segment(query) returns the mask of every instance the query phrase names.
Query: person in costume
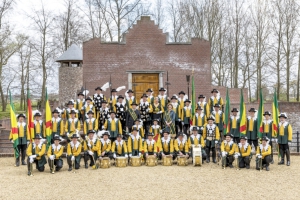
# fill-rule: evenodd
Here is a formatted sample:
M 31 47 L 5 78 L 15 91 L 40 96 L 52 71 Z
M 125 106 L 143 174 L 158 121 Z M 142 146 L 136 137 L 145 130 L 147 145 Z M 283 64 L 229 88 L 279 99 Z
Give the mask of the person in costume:
M 176 157 L 179 156 L 184 156 L 189 157 L 189 142 L 184 138 L 184 134 L 181 132 L 179 132 L 178 135 L 177 139 L 174 142 L 174 148 L 176 156 Z
M 110 132 L 110 139 L 112 142 L 116 140 L 118 134 L 121 134 L 122 136 L 122 126 L 120 121 L 117 117 L 116 119 L 116 113 L 113 111 L 111 111 L 110 114 L 110 118 L 106 120 L 104 126 L 104 130 L 106 130 Z
M 68 138 L 70 139 L 73 134 L 79 132 L 81 128 L 80 122 L 77 117 L 76 119 L 76 114 L 75 110 L 71 110 L 70 114 L 70 118 L 66 121 L 65 126 L 65 131 Z
M 45 156 L 46 149 L 46 145 L 41 142 L 42 137 L 40 134 L 36 134 L 36 136 L 32 139 L 35 140 L 31 143 L 29 143 L 26 153 L 28 157 L 27 161 L 28 171 L 28 175 L 31 175 L 31 164 L 35 163 L 37 168 L 39 172 L 43 172 L 45 168 L 45 166 L 44 166 L 47 162 Z
M 233 166 L 232 164 L 234 160 L 234 155 L 236 151 L 237 147 L 235 143 L 233 141 L 233 135 L 231 134 L 226 134 L 225 139 L 222 143 L 221 145 L 222 159 L 222 167 L 226 167 L 229 166 L 231 168 L 233 168 Z M 226 162 L 226 166 L 225 165 Z
M 184 129 L 184 133 L 189 137 L 190 120 L 191 116 L 191 112 L 192 112 L 190 104 L 191 102 L 191 101 L 187 99 L 184 101 L 185 105 L 182 109 L 181 114 L 182 112 L 181 117 L 181 119 L 182 125 Z
M 193 148 L 192 150 L 193 145 L 198 146 L 196 145 L 201 145 L 201 150 L 202 158 L 203 162 L 206 158 L 207 157 L 205 149 L 205 143 L 203 138 L 201 134 L 199 134 L 199 127 L 193 126 L 192 125 L 191 130 L 192 134 L 191 135 L 188 139 L 188 145 L 191 153 L 192 151 L 193 153 Z M 192 156 L 193 158 L 193 155 Z
M 249 113 L 249 115 L 247 119 L 247 130 L 246 134 L 248 139 L 248 143 L 251 145 L 254 145 L 255 149 L 258 145 L 258 137 L 257 122 L 257 118 L 255 116 L 256 111 L 255 108 L 250 108 Z
M 207 123 L 207 118 L 205 114 L 204 115 L 202 107 L 199 106 L 198 108 L 197 106 L 196 113 L 193 118 L 192 125 L 198 127 L 199 129 L 199 134 L 202 134 L 202 132 Z
M 170 136 L 169 137 L 169 132 L 167 131 L 163 131 L 163 137 L 161 139 L 161 144 L 159 144 L 160 154 L 160 159 L 161 159 L 167 155 L 169 155 L 173 157 L 173 159 L 175 159 L 174 152 L 174 143 Z
M 154 134 L 151 132 L 149 132 L 148 137 L 149 138 L 144 141 L 143 149 L 144 147 L 144 158 L 147 159 L 149 155 L 153 155 L 153 156 L 157 157 L 157 144 L 155 140 L 153 138 Z
M 158 97 L 156 97 L 155 96 L 154 101 L 152 105 L 152 109 L 153 115 L 152 113 L 153 118 L 159 120 L 159 125 L 162 126 L 162 113 L 164 113 L 164 109 L 160 102 Z
M 102 159 L 103 157 L 107 157 L 111 159 L 113 158 L 111 151 L 112 144 L 110 138 L 109 140 L 110 134 L 108 131 L 106 131 L 102 134 L 102 138 L 100 140 L 100 144 L 101 154 L 99 158 Z
M 240 123 L 239 116 L 237 115 L 239 111 L 238 110 L 237 108 L 233 108 L 231 112 L 232 112 L 232 114 L 230 118 L 230 129 L 229 133 L 233 135 L 233 141 L 238 144 L 240 141 Z
M 251 146 L 249 145 L 247 141 L 247 137 L 245 136 L 241 136 L 240 139 L 240 143 L 238 143 L 238 144 L 235 151 L 234 158 L 239 160 L 238 161 L 239 168 L 244 168 L 248 169 L 250 168 L 251 154 Z
M 291 145 L 292 139 L 292 134 L 293 134 L 292 130 L 292 126 L 286 121 L 287 117 L 286 113 L 281 113 L 279 116 L 279 125 L 278 129 L 279 129 L 277 136 L 279 147 L 280 154 L 281 156 L 281 161 L 277 164 L 282 165 L 283 165 L 285 156 L 286 154 L 286 161 L 287 159 L 286 165 L 289 166 L 290 166 L 290 153 L 289 146 Z
M 143 148 L 142 139 L 140 135 L 138 133 L 138 129 L 134 128 L 132 128 L 132 132 L 131 136 L 128 139 L 128 151 L 129 157 L 134 156 L 141 156 L 142 154 Z
M 70 114 L 73 109 L 76 113 L 76 118 L 78 118 L 78 111 L 79 110 L 75 109 L 74 105 L 74 101 L 72 100 L 70 100 L 67 104 L 67 106 L 68 108 L 64 110 L 63 115 L 63 119 L 68 120 L 70 118 Z
M 87 113 L 88 117 L 84 122 L 84 134 L 87 135 L 89 134 L 87 133 L 91 130 L 98 131 L 98 120 L 94 118 L 94 112 L 91 110 Z
M 107 103 L 104 99 L 101 104 L 102 106 L 99 110 L 98 117 L 99 115 L 98 121 L 98 125 L 100 130 L 103 130 L 105 128 L 104 125 L 106 121 L 110 116 L 109 113 L 110 113 L 110 109 L 107 107 Z
M 84 107 L 85 101 L 83 92 L 80 92 L 77 94 L 78 98 L 76 100 L 75 109 L 79 111 L 78 114 L 79 121 L 80 119 L 83 123 L 84 120 L 84 116 L 83 118 L 84 112 L 83 114 L 82 109 L 83 105 Z
M 42 116 L 40 112 L 39 111 L 36 111 L 35 115 L 34 113 L 34 132 L 32 136 L 31 134 L 31 138 L 33 138 L 37 135 L 35 134 L 40 134 L 44 139 L 45 137 L 45 125 L 42 119 L 41 118 Z
M 96 113 L 98 113 L 94 105 L 93 104 L 93 100 L 89 97 L 88 96 L 85 100 L 85 104 L 84 105 L 81 109 L 81 111 L 83 118 L 84 122 L 88 117 L 88 114 L 87 114 L 90 110 L 94 113 L 93 118 L 97 119 L 98 118 L 98 114 Z
M 179 97 L 178 97 L 179 111 L 178 116 L 181 122 L 182 118 L 182 113 L 183 115 L 182 111 L 185 105 L 185 100 L 189 99 L 188 98 L 186 94 L 185 96 L 185 92 L 181 91 L 178 93 Z M 181 132 L 184 132 L 184 129 L 182 123 L 179 123 L 179 128 Z
M 55 171 L 59 171 L 63 166 L 63 161 L 61 157 L 63 153 L 64 148 L 61 144 L 60 146 L 61 137 L 58 135 L 54 135 L 53 139 L 54 143 L 49 147 L 47 152 L 48 162 L 50 168 L 50 172 L 52 172 L 52 167 L 54 168 L 55 166 Z M 53 166 L 52 164 L 53 161 Z
M 98 157 L 100 156 L 101 152 L 100 146 L 100 142 L 95 135 L 95 131 L 93 130 L 89 130 L 88 132 L 88 136 L 86 140 L 84 140 L 84 160 L 86 170 L 88 167 L 88 160 L 90 160 L 90 166 L 95 169 L 96 167 L 96 163 L 95 163 Z
M 173 110 L 173 106 L 172 104 L 168 104 L 167 109 L 164 114 L 164 118 L 165 130 L 169 132 L 171 136 L 172 137 L 176 137 L 176 133 L 175 124 L 176 114 Z
M 271 162 L 272 161 L 271 156 L 271 151 L 272 153 L 271 147 L 268 142 L 269 142 L 269 138 L 265 136 L 265 137 L 262 138 L 262 144 L 261 144 L 257 147 L 256 154 L 256 169 L 259 170 L 265 168 L 266 168 L 266 171 L 269 171 L 269 165 Z
M 124 101 L 124 97 L 121 95 L 119 95 L 117 99 L 118 102 L 115 105 L 116 119 L 117 117 L 120 121 L 122 126 L 122 130 L 126 130 L 126 115 L 127 111 L 126 102 Z
M 132 108 L 130 108 L 127 110 L 126 119 L 126 126 L 127 132 L 131 132 L 132 130 L 131 131 L 133 124 L 134 126 L 134 122 L 138 119 L 140 119 L 141 115 L 140 117 L 140 112 L 137 108 L 137 104 L 135 103 L 133 103 L 131 104 Z
M 262 137 L 266 136 L 267 137 L 270 139 L 269 144 L 272 148 L 274 146 L 272 146 L 273 144 L 271 138 L 272 138 L 276 137 L 274 135 L 273 120 L 271 120 L 271 113 L 269 111 L 265 111 L 263 115 L 265 119 L 263 120 L 262 127 L 263 130 Z M 272 159 L 271 164 L 275 163 L 274 162 L 273 155 L 273 150 L 271 153 L 271 157 Z
M 71 135 L 71 140 L 68 144 L 67 149 L 67 160 L 69 167 L 68 171 L 72 171 L 73 167 L 77 170 L 80 168 L 81 154 L 82 146 L 80 142 L 78 141 L 79 137 L 80 136 L 76 133 L 75 133 Z M 71 165 L 74 163 L 74 166 Z
M 151 115 L 150 115 L 152 112 L 152 106 L 149 102 L 148 104 L 147 97 L 149 97 L 145 94 L 143 94 L 141 98 L 142 98 L 139 105 L 139 109 L 142 122 L 143 120 L 143 125 L 146 135 L 145 133 L 145 138 L 146 140 L 149 128 L 151 121 Z
M 102 105 L 102 102 L 105 101 L 106 101 L 106 97 L 102 94 L 102 90 L 103 91 L 101 87 L 96 87 L 98 88 L 95 88 L 96 93 L 93 96 L 94 105 L 96 109 L 97 112 L 99 112 Z
M 148 88 L 146 92 L 147 96 L 147 100 L 149 104 L 152 104 L 154 100 L 153 93 L 153 91 L 150 87 L 149 90 Z
M 207 98 L 203 95 L 201 93 L 198 97 L 197 108 L 201 107 L 203 111 L 203 114 L 207 117 L 211 116 L 210 115 L 210 109 L 208 103 L 204 100 Z
M 212 118 L 208 118 L 207 120 L 208 124 L 204 127 L 203 132 L 203 137 L 205 141 L 206 151 L 206 162 L 209 163 L 210 161 L 210 151 L 212 151 L 212 154 L 213 162 L 216 163 L 216 145 L 218 144 L 220 137 L 220 135 L 218 127 L 214 123 L 214 119 Z
M 181 128 L 181 122 L 180 124 L 181 120 L 180 117 L 181 111 L 180 106 L 178 102 L 177 98 L 174 94 L 171 98 L 171 102 L 170 104 L 172 105 L 174 113 L 175 113 L 175 132 L 178 133 L 179 131 L 180 126 Z
M 55 135 L 59 135 L 61 138 L 64 134 L 64 130 L 65 131 L 64 127 L 64 123 L 62 119 L 58 116 L 62 113 L 61 112 L 57 107 L 52 113 L 51 128 L 51 133 L 52 131 L 51 138 L 51 142 L 53 145 L 54 141 L 54 137 Z
M 215 104 L 214 106 L 214 110 L 211 112 L 211 116 L 215 119 L 214 122 L 218 127 L 219 129 L 220 135 L 222 134 L 223 130 L 224 122 L 223 124 L 224 118 L 225 120 L 224 114 L 220 108 L 220 105 L 219 104 Z
M 224 102 L 221 96 L 220 97 L 220 92 L 216 89 L 214 89 L 211 91 L 212 95 L 209 100 L 208 104 L 209 104 L 210 111 L 211 113 L 214 109 L 213 106 L 217 104 L 221 106 L 219 107 L 222 108 L 224 104 Z
M 128 108 L 132 108 L 133 103 L 134 104 L 137 104 L 136 99 L 134 96 L 134 91 L 130 89 L 126 92 L 128 96 L 126 98 L 126 107 Z
M 167 106 L 169 102 L 167 95 L 164 93 L 166 93 L 166 89 L 164 88 L 160 88 L 159 91 L 159 96 L 158 94 L 159 101 L 161 105 L 163 108 L 163 110 L 167 110 Z
M 144 129 L 142 123 L 144 123 L 140 120 L 138 119 L 133 123 L 135 123 L 132 127 L 132 128 L 136 128 L 138 130 L 138 134 L 143 138 L 145 138 L 146 137 Z M 150 129 L 151 131 L 151 126 Z
M 113 158 L 116 159 L 118 157 L 124 157 L 128 158 L 128 151 L 127 153 L 128 149 L 126 143 L 122 138 L 123 137 L 122 134 L 118 134 L 117 137 L 117 139 L 113 142 L 112 146 L 111 151 L 113 155 Z

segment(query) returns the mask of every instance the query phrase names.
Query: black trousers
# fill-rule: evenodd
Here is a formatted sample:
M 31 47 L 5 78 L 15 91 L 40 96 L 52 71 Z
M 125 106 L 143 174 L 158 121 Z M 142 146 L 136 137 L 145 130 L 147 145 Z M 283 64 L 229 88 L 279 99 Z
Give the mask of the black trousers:
M 20 153 L 21 153 L 21 157 L 22 161 L 25 161 L 26 153 L 27 144 L 21 144 L 17 146 Z
M 190 131 L 188 134 L 188 132 L 190 128 L 190 124 L 184 124 L 183 129 L 184 129 L 184 133 L 187 135 L 188 139 L 190 135 Z
M 250 157 L 248 156 L 244 157 L 240 157 L 238 158 L 239 160 L 239 168 L 245 168 L 245 167 L 250 165 Z
M 56 171 L 59 171 L 63 166 L 63 160 L 59 159 L 55 159 L 53 160 L 54 162 L 54 166 L 56 166 Z M 51 161 L 48 157 L 48 163 L 51 170 L 52 167 L 52 159 Z
M 90 155 L 89 154 L 88 152 L 84 152 L 84 161 L 86 164 L 89 159 L 90 161 L 90 166 L 91 166 L 95 165 L 95 161 L 94 163 L 95 158 L 93 159 L 94 158 Z
M 110 152 L 105 152 L 104 156 L 102 156 L 102 154 L 99 156 L 104 157 L 110 157 L 108 158 L 113 159 L 113 154 L 109 151 Z
M 279 144 L 279 149 L 283 150 L 284 151 L 289 150 L 289 145 L 287 144 Z
M 149 131 L 149 127 L 151 123 L 150 121 L 144 121 L 143 123 L 143 127 L 145 131 L 144 134 L 144 139 L 147 139 Z
M 38 164 L 38 160 L 35 159 L 33 163 L 32 164 L 36 163 L 35 164 L 36 166 L 36 170 L 37 168 L 39 172 L 43 172 L 45 168 L 44 164 L 43 166 L 39 166 Z M 28 156 L 27 163 L 28 171 L 30 171 L 30 161 L 29 163 L 30 160 Z
M 232 165 L 232 164 L 234 160 L 234 159 L 233 155 L 227 155 L 224 157 L 222 157 L 222 165 L 223 165 L 225 161 L 223 160 L 226 159 L 226 166 L 231 165 Z
M 263 166 L 265 163 L 266 166 L 270 166 L 269 165 L 272 160 L 272 159 L 270 155 L 266 156 L 265 157 L 262 161 Z
M 72 167 L 72 163 L 71 158 L 73 156 L 67 156 L 67 161 L 70 169 Z M 75 169 L 79 169 L 80 167 L 80 162 L 81 158 L 78 163 L 76 160 L 76 156 L 74 161 L 75 163 Z
M 163 152 L 159 154 L 159 158 L 161 161 L 162 157 L 162 153 L 164 153 L 166 155 L 170 155 L 170 152 Z M 176 157 L 175 153 L 174 155 L 173 153 L 173 159 L 172 157 L 173 161 Z
M 237 145 L 240 141 L 240 137 L 233 137 L 233 140 Z
M 257 148 L 258 144 L 258 140 L 257 139 L 255 140 L 248 139 L 248 142 L 251 146 L 253 144 L 255 146 L 255 150 Z

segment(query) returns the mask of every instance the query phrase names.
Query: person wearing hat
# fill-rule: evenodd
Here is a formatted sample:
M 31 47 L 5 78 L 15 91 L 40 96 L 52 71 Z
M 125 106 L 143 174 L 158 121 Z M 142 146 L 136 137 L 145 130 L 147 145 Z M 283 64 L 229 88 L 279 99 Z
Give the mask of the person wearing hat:
M 46 145 L 43 143 L 41 141 L 42 138 L 40 134 L 36 134 L 34 138 L 32 139 L 35 140 L 31 143 L 29 143 L 26 153 L 28 157 L 27 162 L 28 171 L 28 175 L 31 175 L 31 169 L 30 164 L 35 163 L 37 168 L 39 172 L 43 172 L 45 168 L 44 166 L 47 162 L 45 156 L 46 149 Z
M 216 163 L 216 144 L 218 144 L 220 137 L 220 135 L 218 127 L 214 123 L 214 119 L 210 117 L 211 118 L 207 118 L 207 120 L 208 124 L 204 127 L 203 132 L 203 139 L 205 140 L 206 152 L 206 162 L 209 163 L 210 161 L 210 151 L 212 151 L 212 154 L 213 162 Z
M 72 171 L 72 162 L 75 162 L 75 168 L 76 170 L 80 168 L 81 154 L 82 146 L 80 142 L 78 141 L 79 137 L 80 136 L 76 133 L 75 133 L 71 136 L 71 140 L 68 144 L 67 149 L 67 160 L 69 167 L 68 171 Z
M 215 119 L 214 122 L 218 127 L 219 129 L 220 135 L 222 135 L 224 124 L 224 122 L 223 124 L 225 118 L 224 114 L 220 108 L 220 105 L 219 104 L 215 104 L 214 106 L 214 110 L 211 112 L 211 116 Z
M 179 131 L 180 126 L 181 128 L 181 122 L 180 124 L 181 118 L 180 120 L 181 115 L 181 111 L 180 106 L 178 102 L 177 98 L 174 94 L 171 98 L 171 102 L 170 104 L 172 105 L 174 113 L 175 113 L 175 130 L 177 134 Z M 183 130 L 180 129 L 181 133 Z
M 135 123 L 132 127 L 132 128 L 136 128 L 138 130 L 138 134 L 143 138 L 145 138 L 146 137 L 144 129 L 142 123 L 144 123 L 140 120 L 138 119 L 133 123 Z
M 47 152 L 48 162 L 50 168 L 50 172 L 52 172 L 52 166 L 51 162 L 53 161 L 53 167 L 56 166 L 55 171 L 59 171 L 63 166 L 63 160 L 61 158 L 62 155 L 64 150 L 64 146 L 60 145 L 61 137 L 58 135 L 54 135 L 53 139 L 54 141 L 54 143 L 49 147 Z
M 150 127 L 149 132 L 153 133 L 154 135 L 154 139 L 158 145 L 159 143 L 160 145 L 161 139 L 161 131 L 162 133 L 161 126 L 157 123 L 159 123 L 159 120 L 158 119 L 154 119 L 153 121 L 153 125 L 151 126 Z
M 160 88 L 159 91 L 159 96 L 158 94 L 159 101 L 164 110 L 167 110 L 167 106 L 169 102 L 169 100 L 166 94 L 164 93 L 166 93 L 166 89 L 164 88 Z
M 70 113 L 70 118 L 66 121 L 65 126 L 65 131 L 68 138 L 70 139 L 73 134 L 80 131 L 81 127 L 80 121 L 76 117 L 76 112 L 75 110 L 71 110 Z
M 159 121 L 159 125 L 162 126 L 161 121 L 162 123 L 162 113 L 164 113 L 164 108 L 160 102 L 159 97 L 155 97 L 152 105 L 152 109 L 153 113 L 152 115 L 153 119 L 158 119 Z
M 149 90 L 148 88 L 146 92 L 147 96 L 147 100 L 149 104 L 152 104 L 154 99 L 153 95 L 153 91 L 150 87 Z
M 155 155 L 153 156 L 157 157 L 157 151 L 158 149 L 156 141 L 153 138 L 154 134 L 151 132 L 149 132 L 148 136 L 148 140 L 147 138 L 144 142 L 143 148 L 144 146 L 144 157 L 147 161 L 147 159 L 149 155 Z
M 113 142 L 112 146 L 111 151 L 113 155 L 113 158 L 122 157 L 126 157 L 127 159 L 128 155 L 127 151 L 128 149 L 126 143 L 122 138 L 123 137 L 122 134 L 118 134 L 117 137 L 117 139 Z
M 237 115 L 239 111 L 238 110 L 237 108 L 233 108 L 231 111 L 232 114 L 230 118 L 230 129 L 229 133 L 233 135 L 233 140 L 237 145 L 240 141 L 240 123 L 239 116 Z
M 117 99 L 117 103 L 115 105 L 116 119 L 117 117 L 120 121 L 122 126 L 122 130 L 125 130 L 126 128 L 126 114 L 127 110 L 126 103 L 124 100 L 124 97 L 121 95 L 119 95 Z
M 262 125 L 262 131 L 263 129 L 262 137 L 266 136 L 267 137 L 271 139 L 272 138 L 274 138 L 274 134 L 273 121 L 271 118 L 271 113 L 269 111 L 265 111 L 263 115 L 264 117 L 264 119 Z M 271 164 L 275 163 L 274 162 L 273 155 L 273 150 L 271 153 L 271 157 L 272 159 Z M 273 147 L 272 144 L 272 140 L 270 140 L 269 143 L 270 146 Z
M 68 120 L 70 117 L 70 112 L 73 110 L 77 111 L 76 112 L 76 118 L 78 118 L 78 110 L 76 110 L 74 106 L 74 102 L 75 101 L 71 100 L 67 103 L 67 106 L 68 108 L 64 110 L 63 115 L 62 113 L 62 118 L 66 120 Z
M 18 155 L 15 158 L 16 160 L 14 165 L 18 167 L 20 164 L 20 153 L 21 155 L 21 159 L 22 165 L 26 165 L 25 159 L 26 155 L 26 149 L 30 139 L 30 135 L 27 124 L 26 125 L 25 118 L 26 118 L 24 114 L 19 114 L 17 117 L 18 122 L 17 123 L 18 144 L 17 148 L 19 153 L 15 153 L 15 155 Z M 12 130 L 10 133 L 9 140 L 14 144 Z
M 203 114 L 207 117 L 211 116 L 210 115 L 210 109 L 208 103 L 204 100 L 207 98 L 203 95 L 201 93 L 198 97 L 198 101 L 196 107 L 197 105 L 197 108 L 201 107 L 203 111 Z
M 214 111 L 214 105 L 216 105 L 216 104 L 220 105 L 220 108 L 222 108 L 224 104 L 224 102 L 221 96 L 220 97 L 220 92 L 216 89 L 214 89 L 211 91 L 212 95 L 209 100 L 208 105 L 209 103 L 210 112 Z
M 167 155 L 169 155 L 173 156 L 173 159 L 175 159 L 174 148 L 174 142 L 169 135 L 169 132 L 167 131 L 163 131 L 163 137 L 161 139 L 161 144 L 158 144 L 160 152 L 160 159 L 163 159 L 161 158 Z
M 43 138 L 44 135 L 45 137 L 45 125 L 42 119 L 41 118 L 42 115 L 41 114 L 39 111 L 35 111 L 37 112 L 34 115 L 34 131 L 32 136 L 31 134 L 31 138 L 35 137 L 37 133 L 38 134 L 41 134 Z
M 282 165 L 284 164 L 284 158 L 286 154 L 287 163 L 285 164 L 288 166 L 290 166 L 290 155 L 289 146 L 291 145 L 292 139 L 292 134 L 293 134 L 292 130 L 292 126 L 286 121 L 287 117 L 286 113 L 281 113 L 279 116 L 279 124 L 277 138 L 279 146 L 280 156 L 281 154 L 281 161 L 277 164 Z
M 199 133 L 199 127 L 193 126 L 190 128 L 192 133 L 190 137 L 188 139 L 188 145 L 191 153 L 192 151 L 193 153 L 193 145 L 198 146 L 196 145 L 201 145 L 202 160 L 204 161 L 206 158 L 205 145 L 203 137 Z
M 177 156 L 181 156 L 185 155 L 185 156 L 189 157 L 189 143 L 184 137 L 184 133 L 180 132 L 179 131 L 177 139 L 175 139 L 174 144 L 174 148 L 176 156 L 177 158 Z
M 229 166 L 231 168 L 233 168 L 233 166 L 232 164 L 234 160 L 234 155 L 236 151 L 237 147 L 235 143 L 233 141 L 233 135 L 229 134 L 226 134 L 225 139 L 222 143 L 221 145 L 222 161 L 222 167 L 226 167 Z M 226 166 L 225 165 L 226 162 Z
M 130 89 L 126 92 L 128 96 L 126 98 L 126 107 L 128 108 L 132 108 L 132 105 L 137 103 L 136 100 L 136 98 L 134 96 L 134 91 Z
M 131 105 L 132 107 L 127 110 L 126 117 L 126 132 L 129 132 L 130 134 L 133 124 L 134 126 L 134 122 L 138 119 L 140 119 L 141 115 L 140 117 L 140 112 L 137 108 L 137 104 L 136 103 L 132 103 Z
M 182 109 L 181 114 L 181 120 L 184 132 L 188 137 L 189 135 L 188 131 L 190 127 L 190 123 L 191 113 L 192 112 L 190 104 L 191 102 L 191 101 L 187 99 L 184 101 L 185 105 Z
M 173 105 L 169 103 L 167 107 L 167 109 L 164 113 L 164 118 L 165 130 L 169 132 L 171 136 L 172 137 L 176 137 L 176 133 L 175 124 L 176 115 L 174 111 L 173 110 Z
M 95 130 L 89 130 L 88 132 L 88 136 L 86 140 L 84 140 L 84 145 L 83 143 L 84 151 L 84 160 L 86 170 L 88 167 L 88 160 L 90 160 L 90 166 L 95 169 L 96 168 L 95 164 L 96 164 L 95 162 L 100 155 L 101 154 L 100 143 L 100 142 L 95 135 Z
M 151 125 L 151 121 L 152 105 L 147 101 L 147 97 L 149 97 L 145 94 L 143 94 L 141 98 L 142 98 L 139 105 L 139 112 L 140 110 L 141 119 L 143 122 L 143 126 L 147 136 L 148 133 L 149 127 Z M 144 139 L 148 138 L 146 137 L 146 135 Z
M 82 114 L 83 114 L 85 113 L 81 113 L 82 109 L 83 105 L 84 107 L 85 101 L 83 92 L 80 92 L 77 94 L 78 98 L 76 100 L 75 109 L 79 111 L 78 113 L 78 117 L 83 123 L 84 119 L 84 118 Z
M 241 136 L 240 139 L 240 144 L 239 142 L 235 151 L 234 158 L 237 159 L 238 159 L 239 167 L 240 168 L 244 168 L 248 169 L 250 168 L 251 154 L 251 147 L 248 143 L 247 141 L 247 137 L 245 136 Z
M 256 109 L 254 108 L 250 108 L 249 113 L 249 115 L 247 119 L 247 128 L 246 135 L 248 139 L 248 143 L 251 145 L 255 145 L 254 146 L 256 149 L 258 145 L 258 137 L 257 122 L 257 118 L 255 117 Z
M 85 100 L 85 104 L 84 105 L 81 109 L 82 117 L 83 115 L 83 120 L 85 121 L 88 117 L 87 113 L 91 110 L 94 113 L 93 118 L 97 119 L 98 117 L 95 106 L 93 104 L 93 100 L 89 97 L 88 96 Z
M 269 172 L 269 165 L 271 162 L 272 161 L 271 156 L 271 151 L 272 153 L 271 146 L 269 144 L 269 138 L 265 136 L 265 137 L 262 138 L 262 144 L 261 144 L 257 147 L 256 154 L 256 169 L 259 170 L 264 168 L 265 166 L 267 172 L 268 170 Z
M 197 127 L 199 128 L 198 133 L 201 134 L 202 134 L 202 131 L 205 126 L 206 126 L 207 122 L 207 118 L 205 114 L 204 115 L 203 110 L 201 106 L 198 106 L 196 110 L 196 114 L 194 116 L 192 121 L 192 125 Z
M 120 120 L 116 118 L 116 113 L 113 111 L 111 111 L 110 114 L 110 118 L 106 120 L 104 126 L 104 130 L 106 130 L 110 132 L 110 139 L 112 142 L 116 140 L 118 134 L 121 134 L 122 136 L 122 126 Z
M 106 97 L 102 94 L 102 88 L 98 86 L 99 87 L 95 88 L 96 93 L 93 96 L 94 105 L 96 109 L 97 112 L 99 112 L 101 107 L 102 102 L 105 101 L 106 101 Z
M 104 125 L 107 119 L 108 120 L 110 116 L 110 110 L 107 105 L 107 103 L 104 99 L 101 103 L 102 106 L 99 111 L 98 114 L 99 118 L 98 116 L 98 125 L 100 130 L 104 130 L 105 129 Z
M 138 129 L 134 128 L 132 128 L 132 132 L 129 138 L 128 139 L 128 151 L 129 157 L 134 156 L 141 156 L 141 154 L 143 150 L 142 139 L 140 135 L 138 133 Z
M 54 141 L 54 136 L 56 135 L 63 136 L 64 134 L 64 124 L 63 120 L 59 117 L 59 114 L 61 114 L 59 109 L 57 108 L 52 112 L 51 129 L 52 134 L 51 138 L 51 142 L 53 145 Z
M 112 110 L 116 112 L 116 108 L 115 106 L 118 100 L 117 100 L 118 98 L 117 91 L 116 89 L 112 89 L 111 91 L 111 95 L 109 99 L 108 98 L 109 106 L 110 110 Z
M 84 124 L 84 134 L 87 135 L 90 130 L 98 131 L 98 120 L 94 118 L 94 112 L 91 110 L 87 112 L 88 117 L 85 121 Z
M 188 100 L 188 98 L 185 94 L 185 92 L 181 91 L 177 94 L 179 95 L 178 100 L 179 106 L 180 104 L 180 109 L 182 109 L 184 107 L 185 103 L 184 103 L 187 98 Z
M 109 157 L 111 160 L 113 157 L 111 152 L 111 148 L 112 144 L 110 138 L 109 140 L 110 134 L 108 131 L 106 131 L 102 134 L 102 138 L 100 140 L 100 147 L 101 153 L 99 158 L 102 159 L 102 157 Z

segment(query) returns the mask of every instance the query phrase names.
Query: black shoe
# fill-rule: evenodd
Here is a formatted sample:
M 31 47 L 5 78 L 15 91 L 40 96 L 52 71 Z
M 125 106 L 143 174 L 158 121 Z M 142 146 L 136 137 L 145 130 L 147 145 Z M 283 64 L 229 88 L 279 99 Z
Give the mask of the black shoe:
M 271 164 L 274 164 L 274 160 L 272 158 Z
M 231 168 L 233 168 L 233 165 L 231 164 L 228 166 Z
M 269 171 L 270 170 L 268 165 L 267 167 L 266 165 L 266 171 Z
M 22 165 L 27 165 L 27 164 L 23 159 L 22 161 Z
M 283 159 L 277 164 L 280 165 L 284 165 L 284 159 Z
M 19 159 L 16 159 L 16 165 L 17 167 L 21 164 L 20 163 Z
M 30 170 L 29 172 L 28 170 L 28 176 L 32 175 L 31 174 Z
M 246 165 L 246 169 L 250 169 L 250 165 Z
M 209 163 L 210 161 L 210 159 L 206 159 L 206 163 Z
M 86 162 L 85 164 L 85 168 L 87 169 L 88 168 L 88 164 Z
M 68 171 L 72 171 L 72 167 L 69 167 Z
M 285 165 L 290 166 L 290 161 L 287 161 L 287 164 Z
M 217 163 L 216 159 L 214 157 L 213 162 L 213 163 Z

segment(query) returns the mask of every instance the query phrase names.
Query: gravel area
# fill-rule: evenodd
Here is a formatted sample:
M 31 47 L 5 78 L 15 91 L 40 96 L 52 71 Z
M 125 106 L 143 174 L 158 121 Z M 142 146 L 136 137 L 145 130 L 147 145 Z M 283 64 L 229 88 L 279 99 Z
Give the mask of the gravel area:
M 13 158 L 1 158 L 0 173 L 1 180 L 0 185 L 0 199 L 99 199 L 103 198 L 108 199 L 171 199 L 259 199 L 300 199 L 300 193 L 299 189 L 300 181 L 300 157 L 292 156 L 290 167 L 274 164 L 270 166 L 270 171 L 258 171 L 254 169 L 254 160 L 252 159 L 250 170 L 243 169 L 239 170 L 226 168 L 224 171 L 219 165 L 211 163 L 205 164 L 201 167 L 194 167 L 190 165 L 186 167 L 182 167 L 174 165 L 169 167 L 159 165 L 155 167 L 146 167 L 148 166 L 135 167 L 117 168 L 113 166 L 108 169 L 100 169 L 96 170 L 83 168 L 83 159 L 81 162 L 81 168 L 75 174 L 67 171 L 67 163 L 64 158 L 64 166 L 62 170 L 54 174 L 50 174 L 48 164 L 45 171 L 41 173 L 34 169 L 34 177 L 27 176 L 27 166 L 14 167 Z M 277 164 L 277 156 L 275 160 Z

